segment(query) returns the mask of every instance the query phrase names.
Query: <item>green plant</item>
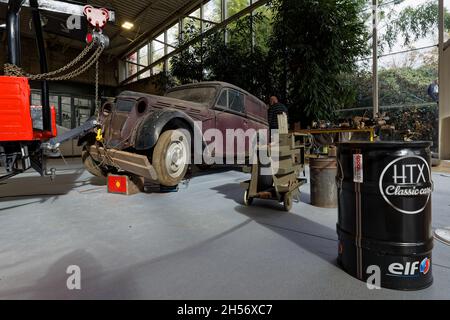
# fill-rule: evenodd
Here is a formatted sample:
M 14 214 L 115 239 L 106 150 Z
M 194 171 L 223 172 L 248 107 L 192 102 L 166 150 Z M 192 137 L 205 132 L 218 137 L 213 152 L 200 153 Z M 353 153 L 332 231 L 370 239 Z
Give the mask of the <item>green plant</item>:
M 313 119 L 329 119 L 336 108 L 344 104 L 351 94 L 351 90 L 342 79 L 344 74 L 356 71 L 356 58 L 367 53 L 367 30 L 360 14 L 365 1 L 359 0 L 348 0 L 326 1 L 306 0 L 302 1 L 290 0 L 274 1 L 275 11 L 273 33 L 270 43 L 270 61 L 273 61 L 271 73 L 273 83 L 277 85 L 274 88 L 284 100 L 288 102 L 293 120 L 307 124 Z
M 201 40 L 197 42 L 181 53 L 173 57 L 172 62 L 171 75 L 181 83 L 188 83 L 202 81 L 211 81 L 215 80 L 228 82 L 236 85 L 260 97 L 264 97 L 267 92 L 268 81 L 267 54 L 267 41 L 262 41 L 262 45 L 252 45 L 251 26 L 269 22 L 263 13 L 257 13 L 251 16 L 246 16 L 229 26 L 227 30 L 220 30 L 206 37 L 201 37 Z M 196 27 L 186 27 L 186 41 L 191 40 L 196 31 Z

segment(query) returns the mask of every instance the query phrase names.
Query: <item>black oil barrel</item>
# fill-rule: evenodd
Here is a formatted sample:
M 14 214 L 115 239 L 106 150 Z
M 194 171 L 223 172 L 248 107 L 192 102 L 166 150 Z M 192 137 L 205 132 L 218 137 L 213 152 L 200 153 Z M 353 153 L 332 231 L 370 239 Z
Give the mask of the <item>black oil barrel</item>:
M 354 142 L 339 144 L 338 149 L 338 218 L 337 231 L 339 239 L 339 251 L 338 262 L 347 273 L 363 281 L 374 280 L 379 274 L 381 287 L 400 290 L 418 290 L 430 286 L 433 281 L 431 264 L 433 244 L 433 238 L 431 226 L 431 195 L 433 188 L 431 172 L 431 142 Z

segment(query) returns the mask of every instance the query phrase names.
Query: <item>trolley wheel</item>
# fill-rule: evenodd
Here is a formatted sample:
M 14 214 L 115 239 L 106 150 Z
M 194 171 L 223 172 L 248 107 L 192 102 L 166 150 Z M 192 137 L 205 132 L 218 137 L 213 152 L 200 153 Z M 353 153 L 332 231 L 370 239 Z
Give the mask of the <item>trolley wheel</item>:
M 292 209 L 293 199 L 293 198 L 291 193 L 286 193 L 283 198 L 283 203 L 284 209 L 287 213 L 288 212 Z
M 244 205 L 247 206 L 251 206 L 253 202 L 253 198 L 249 197 L 248 194 L 248 190 L 246 190 L 244 194 Z

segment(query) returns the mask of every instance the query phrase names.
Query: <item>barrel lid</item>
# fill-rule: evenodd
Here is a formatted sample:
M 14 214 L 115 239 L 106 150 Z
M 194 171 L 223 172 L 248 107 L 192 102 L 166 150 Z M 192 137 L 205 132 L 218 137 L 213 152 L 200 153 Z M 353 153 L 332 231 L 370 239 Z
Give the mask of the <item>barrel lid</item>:
M 343 142 L 337 143 L 338 146 L 354 148 L 383 148 L 381 149 L 388 148 L 425 148 L 433 146 L 433 142 L 427 141 L 414 141 L 410 142 L 398 141 L 379 141 L 375 142 L 365 141 L 350 141 L 348 142 Z

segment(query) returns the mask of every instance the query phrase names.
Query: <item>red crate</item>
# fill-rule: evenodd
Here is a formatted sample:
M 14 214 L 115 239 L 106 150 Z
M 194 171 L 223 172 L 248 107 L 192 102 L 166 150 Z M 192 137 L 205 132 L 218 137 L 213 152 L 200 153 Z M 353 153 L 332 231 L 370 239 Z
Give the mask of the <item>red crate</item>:
M 30 141 L 34 139 L 32 120 L 30 110 L 30 89 L 27 78 L 21 77 L 0 76 L 0 141 Z

